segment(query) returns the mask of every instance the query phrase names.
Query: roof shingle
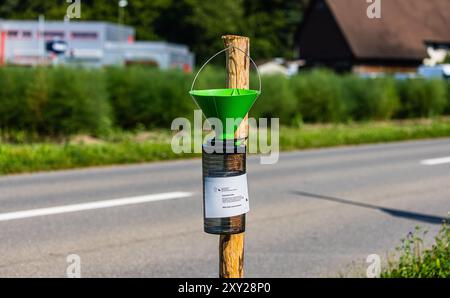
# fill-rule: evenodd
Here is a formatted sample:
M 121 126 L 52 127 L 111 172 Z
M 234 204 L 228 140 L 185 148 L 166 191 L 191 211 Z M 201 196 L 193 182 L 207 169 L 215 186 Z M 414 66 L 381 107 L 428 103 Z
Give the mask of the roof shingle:
M 369 5 L 365 0 L 325 0 L 334 16 L 356 58 L 363 59 L 422 59 L 427 56 L 425 42 L 435 42 L 450 43 L 450 0 L 381 0 L 381 19 L 369 19 L 366 12 Z

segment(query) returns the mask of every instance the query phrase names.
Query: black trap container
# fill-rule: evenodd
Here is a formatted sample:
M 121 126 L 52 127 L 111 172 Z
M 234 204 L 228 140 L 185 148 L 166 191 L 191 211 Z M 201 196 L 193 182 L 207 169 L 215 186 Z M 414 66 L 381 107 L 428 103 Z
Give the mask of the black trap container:
M 218 140 L 212 139 L 202 146 L 203 186 L 203 197 L 204 229 L 205 233 L 225 235 L 241 233 L 245 231 L 245 215 L 249 210 L 249 202 L 246 167 L 246 147 L 244 143 L 237 140 Z

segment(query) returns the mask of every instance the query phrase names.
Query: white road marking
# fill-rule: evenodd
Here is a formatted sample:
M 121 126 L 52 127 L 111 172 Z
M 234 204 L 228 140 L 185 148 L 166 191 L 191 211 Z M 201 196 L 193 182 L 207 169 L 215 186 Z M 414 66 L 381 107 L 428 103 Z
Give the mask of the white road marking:
M 44 208 L 20 211 L 0 214 L 0 221 L 7 221 L 35 217 L 59 214 L 106 208 L 116 207 L 128 205 L 139 204 L 157 201 L 167 200 L 191 197 L 193 194 L 189 192 L 171 192 L 169 193 L 164 193 L 142 196 L 99 201 L 77 204 Z
M 450 157 L 444 157 L 440 158 L 430 159 L 422 160 L 421 163 L 423 165 L 436 165 L 450 163 Z

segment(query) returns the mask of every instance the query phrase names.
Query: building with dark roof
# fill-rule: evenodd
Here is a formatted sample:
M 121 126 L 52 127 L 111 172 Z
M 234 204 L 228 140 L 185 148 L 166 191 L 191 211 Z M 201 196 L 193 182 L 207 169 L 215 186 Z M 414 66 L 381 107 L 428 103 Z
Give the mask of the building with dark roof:
M 372 72 L 405 72 L 414 71 L 428 56 L 427 50 L 431 48 L 450 48 L 450 0 L 395 0 L 381 1 L 381 18 L 369 18 L 367 14 L 368 7 L 372 4 L 362 0 L 312 0 L 307 10 L 297 38 L 297 45 L 300 58 L 305 60 L 307 66 L 327 66 L 339 71 Z

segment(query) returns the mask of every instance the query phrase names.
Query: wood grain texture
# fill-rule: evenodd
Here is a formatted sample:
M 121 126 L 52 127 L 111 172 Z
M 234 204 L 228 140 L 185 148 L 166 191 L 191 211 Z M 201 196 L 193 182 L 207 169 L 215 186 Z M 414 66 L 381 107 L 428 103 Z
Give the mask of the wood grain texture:
M 221 235 L 220 238 L 219 255 L 220 253 L 220 278 L 242 278 L 244 273 L 244 232 L 239 234 L 227 235 Z
M 250 50 L 250 42 L 249 38 L 235 35 L 227 35 L 222 37 L 225 48 L 232 46 L 241 49 L 242 51 L 233 48 L 227 51 L 227 62 L 226 66 L 227 72 L 227 88 L 249 89 L 250 60 L 248 55 Z M 222 278 L 242 278 L 244 274 L 244 233 L 229 235 L 221 235 L 219 248 L 220 262 L 219 276 Z M 248 135 L 248 114 L 235 134 L 235 138 L 240 139 L 245 139 Z
M 231 46 L 235 47 L 227 51 L 226 69 L 227 71 L 227 88 L 249 89 L 250 85 L 249 83 L 250 77 L 250 61 L 249 57 L 250 53 L 250 41 L 248 37 L 232 35 L 227 35 L 222 37 L 226 49 Z M 235 134 L 235 138 L 240 139 L 245 139 L 248 135 L 248 116 L 247 114 Z M 242 51 L 235 49 L 237 48 L 241 49 Z

